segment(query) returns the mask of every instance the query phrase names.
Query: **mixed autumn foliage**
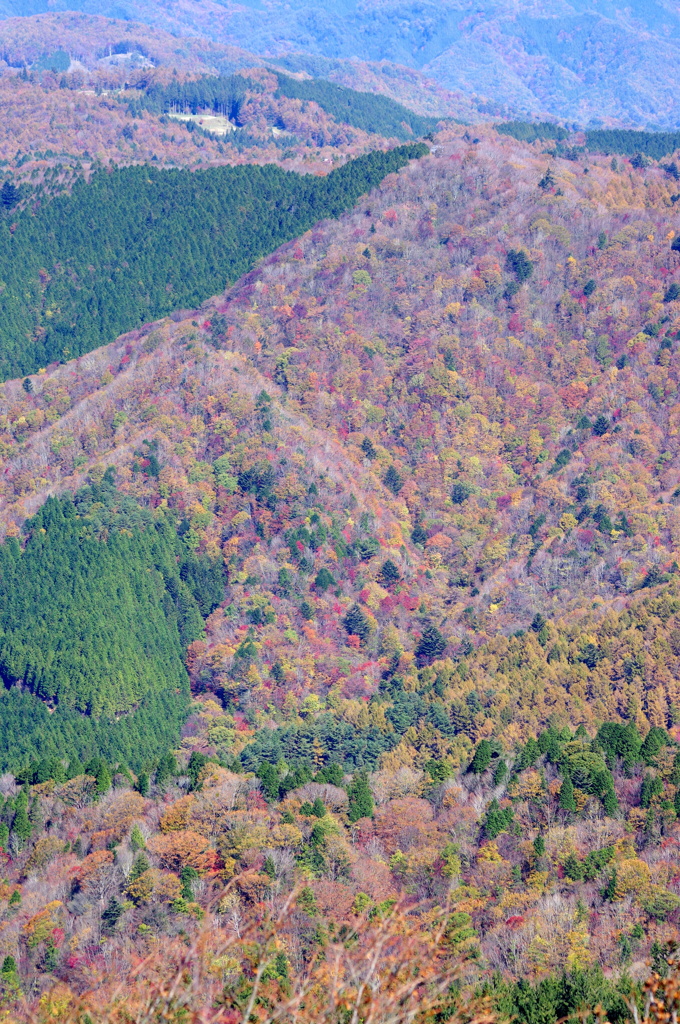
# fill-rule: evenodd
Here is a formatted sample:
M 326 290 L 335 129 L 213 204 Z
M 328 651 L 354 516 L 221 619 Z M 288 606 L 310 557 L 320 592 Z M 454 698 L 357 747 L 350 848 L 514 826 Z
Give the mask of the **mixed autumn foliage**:
M 672 954 L 680 938 L 680 488 L 679 457 L 680 247 L 672 166 L 594 155 L 562 160 L 492 129 L 439 131 L 428 155 L 391 174 L 353 209 L 279 248 L 222 295 L 132 331 L 102 348 L 0 385 L 0 521 L 3 531 L 0 666 L 3 682 L 0 929 L 1 981 L 10 1019 L 107 1020 L 246 1020 L 558 1020 L 600 1007 L 609 1020 L 662 1019 L 678 1000 Z M 38 609 L 48 575 L 58 615 Z
M 567 8 L 548 0 L 538 8 L 529 2 L 482 4 L 472 12 L 461 0 L 374 0 L 362 6 L 347 2 L 330 6 L 317 0 L 292 0 L 196 2 L 162 2 L 158 0 L 130 0 L 121 7 L 119 0 L 79 0 L 77 7 L 114 18 L 131 17 L 181 39 L 170 47 L 186 52 L 197 34 L 277 57 L 296 70 L 307 69 L 314 77 L 345 76 L 344 84 L 357 89 L 358 77 L 371 92 L 402 91 L 401 100 L 407 100 L 409 88 L 431 102 L 453 90 L 457 103 L 480 107 L 503 103 L 532 118 L 559 117 L 602 125 L 614 121 L 639 126 L 677 127 L 678 16 L 675 8 L 656 0 L 633 0 L 625 9 L 612 4 L 602 10 L 583 0 L 574 0 Z M 31 14 L 54 7 L 48 0 L 10 0 L 2 13 Z M 68 45 L 78 54 L 86 47 L 74 32 Z M 137 24 L 130 31 L 153 38 L 153 32 Z M 7 22 L 20 35 L 19 18 Z M 216 43 L 203 43 L 203 50 L 217 50 Z M 46 15 L 24 21 L 49 21 Z
M 255 66 L 236 75 L 183 75 L 179 87 L 167 67 L 138 69 L 113 65 L 91 73 L 77 69 L 67 73 L 16 68 L 0 70 L 0 106 L 6 131 L 0 138 L 0 166 L 19 189 L 23 204 L 34 206 L 45 198 L 70 190 L 74 181 L 104 165 L 156 164 L 161 167 L 199 169 L 223 165 L 278 164 L 288 170 L 325 174 L 351 157 L 366 153 L 384 145 L 383 139 L 415 139 L 412 130 L 398 120 L 401 112 L 418 127 L 436 120 L 421 118 L 386 98 L 388 115 L 361 118 L 367 129 L 336 120 L 318 101 L 285 97 L 279 90 L 277 75 Z M 229 83 L 239 102 L 224 109 L 207 83 Z M 342 90 L 357 99 L 359 115 L 366 104 L 354 90 Z M 219 123 L 210 119 L 217 112 L 226 114 Z M 387 137 L 380 134 L 379 129 L 395 131 Z M 194 96 L 202 97 L 203 103 L 191 102 Z M 172 101 L 188 94 L 190 100 Z M 334 108 L 338 118 L 345 111 Z

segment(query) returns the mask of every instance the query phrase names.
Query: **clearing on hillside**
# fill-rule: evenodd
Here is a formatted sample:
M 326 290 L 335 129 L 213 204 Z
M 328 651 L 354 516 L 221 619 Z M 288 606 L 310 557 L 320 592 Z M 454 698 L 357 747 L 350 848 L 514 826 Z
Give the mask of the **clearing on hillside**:
M 204 114 L 177 114 L 174 113 L 166 115 L 172 119 L 185 122 L 193 122 L 205 130 L 213 134 L 223 136 L 236 130 L 236 126 L 224 115 Z

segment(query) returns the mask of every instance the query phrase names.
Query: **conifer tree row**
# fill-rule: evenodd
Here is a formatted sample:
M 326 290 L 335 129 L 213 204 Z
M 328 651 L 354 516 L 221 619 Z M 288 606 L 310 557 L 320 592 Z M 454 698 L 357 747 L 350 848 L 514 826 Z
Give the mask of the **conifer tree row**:
M 203 110 L 210 110 L 228 117 L 232 121 L 239 125 L 241 107 L 246 97 L 246 90 L 261 91 L 263 87 L 259 83 L 238 74 L 227 76 L 203 76 L 196 80 L 183 82 L 174 81 L 164 85 L 154 81 L 147 87 L 141 99 L 131 106 L 135 113 L 138 106 L 158 114 L 189 111 L 193 114 Z
M 315 102 L 337 122 L 348 124 L 361 130 L 406 142 L 435 129 L 438 118 L 420 116 L 389 97 L 347 88 L 324 80 L 298 80 L 277 71 L 278 94 L 289 98 Z M 140 99 L 131 104 L 132 112 L 145 108 L 157 114 L 183 112 L 197 113 L 208 110 L 227 116 L 236 126 L 241 126 L 241 109 L 247 97 L 247 92 L 261 92 L 264 88 L 260 83 L 240 74 L 219 76 L 203 76 L 193 81 L 162 84 L 152 81 Z
M 315 102 L 334 119 L 365 131 L 404 141 L 414 137 L 422 136 L 435 129 L 439 119 L 416 114 L 388 97 L 354 90 L 324 80 L 298 80 L 277 72 L 280 93 L 286 97 Z
M 657 160 L 674 153 L 680 146 L 680 132 L 647 131 L 617 128 L 591 129 L 585 131 L 585 148 L 592 153 L 642 158 Z M 570 135 L 569 130 L 555 123 L 545 122 L 508 121 L 494 125 L 497 132 L 527 143 L 553 140 L 559 143 L 568 139 Z
M 680 132 L 652 132 L 623 129 L 593 129 L 586 132 L 586 148 L 592 152 L 608 154 L 619 154 L 625 156 L 633 157 L 639 154 L 653 160 L 658 160 L 676 151 L 680 146 Z

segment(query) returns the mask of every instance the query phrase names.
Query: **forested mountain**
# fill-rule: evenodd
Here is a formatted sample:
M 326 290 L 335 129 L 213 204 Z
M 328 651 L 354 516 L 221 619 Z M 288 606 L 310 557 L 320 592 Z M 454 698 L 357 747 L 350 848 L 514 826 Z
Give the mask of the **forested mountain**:
M 400 137 L 415 138 L 406 126 L 410 118 L 420 128 L 418 117 L 394 103 L 389 127 L 396 130 L 390 139 L 334 120 L 318 103 L 286 98 L 278 90 L 277 76 L 254 67 L 245 74 L 178 79 L 170 86 L 160 72 L 139 72 L 126 84 L 117 68 L 113 77 L 97 75 L 95 84 L 76 72 L 57 81 L 55 75 L 30 73 L 0 77 L 0 108 L 7 131 L 0 138 L 0 168 L 18 191 L 18 205 L 32 205 L 70 189 L 76 179 L 88 176 L 103 165 L 155 164 L 159 167 L 202 169 L 207 167 L 252 164 L 273 164 L 303 173 L 326 173 L 345 160 L 397 142 Z M 383 113 L 367 120 L 375 131 L 386 125 Z M 12 210 L 16 204 L 4 202 L 4 206 Z
M 527 1024 L 580 1020 L 598 1004 L 612 1024 L 654 1020 L 646 992 L 672 1009 L 679 996 L 671 954 L 680 940 L 680 246 L 678 170 L 673 134 L 571 132 L 551 122 L 439 127 L 427 141 L 345 161 L 329 174 L 303 176 L 262 165 L 186 171 L 141 164 L 79 173 L 64 196 L 8 177 L 0 226 L 1 334 L 8 378 L 0 386 L 0 710 L 0 992 L 13 1019 L 69 1022 L 161 1019 L 232 1024 L 247 1018 L 338 1024 L 370 984 L 376 1024 L 398 1005 L 410 1018 Z M 253 68 L 245 75 L 138 79 L 126 100 L 138 122 L 204 106 L 240 119 L 249 104 L 290 103 L 286 114 L 335 118 L 345 93 Z M 354 94 L 348 113 L 386 118 L 378 130 L 396 131 L 401 113 L 389 104 L 366 110 Z
M 343 86 L 385 96 L 402 103 L 422 114 L 440 116 L 455 114 L 467 118 L 483 111 L 498 116 L 506 108 L 502 101 L 488 99 L 478 104 L 477 98 L 450 91 L 414 69 L 386 61 L 376 63 L 343 59 L 332 60 L 307 54 L 288 54 L 272 59 L 243 48 L 216 41 L 212 31 L 197 33 L 198 17 L 189 35 L 166 30 L 158 24 L 151 25 L 123 17 L 123 10 L 110 18 L 100 16 L 101 3 L 95 13 L 85 14 L 68 11 L 0 20 L 0 57 L 13 70 L 26 66 L 47 73 L 58 64 L 61 75 L 64 58 L 71 58 L 71 73 L 95 73 L 111 80 L 152 68 L 176 70 L 181 74 L 230 74 L 236 71 L 265 66 L 329 80 Z M 208 23 L 214 26 L 225 10 L 213 7 Z
M 3 990 L 23 1020 L 39 1002 L 109 1021 L 124 977 L 128 1011 L 139 1016 L 168 999 L 165 981 L 187 955 L 198 970 L 184 973 L 176 1005 L 212 1005 L 230 1021 L 251 996 L 268 1009 L 305 996 L 309 1020 L 337 1020 L 314 1000 L 332 961 L 339 999 L 350 998 L 369 951 L 389 937 L 392 962 L 425 971 L 433 1013 L 476 1012 L 498 1022 L 570 1019 L 599 1001 L 611 1020 L 629 1022 L 650 966 L 667 973 L 667 943 L 678 942 L 680 777 L 679 412 L 680 259 L 673 164 L 580 152 L 574 160 L 541 152 L 565 139 L 519 141 L 494 129 L 439 131 L 430 153 L 390 174 L 353 208 L 280 247 L 232 287 L 200 308 L 139 327 L 104 348 L 0 386 L 2 647 L 6 718 L 0 837 L 8 853 L 2 913 Z M 373 981 L 381 1015 L 397 992 L 380 969 Z M 651 987 L 672 1002 L 675 984 L 655 978 Z M 121 649 L 112 674 L 102 648 Z M 153 643 L 161 646 L 150 664 L 139 657 Z M 36 596 L 48 586 L 55 614 Z M 183 657 L 194 700 L 186 705 Z
M 118 0 L 108 5 L 96 0 L 4 0 L 4 16 L 31 15 L 56 8 L 135 19 L 187 38 L 198 34 L 270 57 L 301 54 L 303 58 L 348 61 L 357 58 L 377 70 L 377 78 L 388 82 L 390 75 L 381 76 L 380 63 L 390 61 L 390 73 L 401 78 L 400 66 L 415 69 L 447 88 L 478 97 L 487 97 L 525 114 L 559 117 L 591 123 L 611 118 L 630 126 L 678 127 L 677 76 L 680 23 L 676 6 L 659 0 L 638 0 L 625 6 L 584 0 L 540 5 L 497 0 L 473 8 L 463 0 L 418 0 L 374 0 L 361 4 L 348 0 L 328 6 L 316 0 L 229 2 L 197 0 L 171 5 L 153 0 Z
M 254 65 L 236 74 L 204 74 L 162 66 L 153 68 L 104 63 L 88 70 L 77 62 L 65 73 L 24 68 L 0 71 L 0 110 L 6 129 L 0 137 L 0 164 L 26 204 L 70 188 L 75 177 L 88 176 L 98 166 L 156 163 L 162 167 L 192 167 L 276 163 L 290 170 L 324 174 L 345 160 L 403 140 L 413 140 L 431 130 L 438 123 L 386 98 L 306 79 L 306 99 L 284 95 L 279 86 L 279 74 Z
M 15 192 L 4 193 L 2 204 L 8 214 L 70 191 L 77 179 L 88 178 L 100 167 L 156 164 L 160 167 L 200 169 L 248 164 L 276 164 L 288 170 L 324 175 L 347 160 L 402 141 L 412 141 L 435 128 L 438 119 L 414 113 L 413 107 L 466 118 L 474 108 L 435 89 L 430 96 L 410 71 L 404 79 L 387 76 L 384 86 L 371 71 L 366 92 L 309 78 L 305 71 L 293 78 L 258 56 L 199 38 L 180 43 L 174 37 L 139 24 L 73 14 L 0 21 L 0 112 L 5 129 L 0 135 L 0 169 Z M 359 87 L 365 82 L 361 68 L 320 70 Z M 390 92 L 406 98 L 408 107 L 389 99 Z
M 677 101 L 678 11 L 659 0 L 627 6 L 432 3 L 191 0 L 74 1 L 0 0 L 0 353 L 0 1012 L 5 1024 L 548 1024 L 673 1024 L 680 1004 L 680 161 Z

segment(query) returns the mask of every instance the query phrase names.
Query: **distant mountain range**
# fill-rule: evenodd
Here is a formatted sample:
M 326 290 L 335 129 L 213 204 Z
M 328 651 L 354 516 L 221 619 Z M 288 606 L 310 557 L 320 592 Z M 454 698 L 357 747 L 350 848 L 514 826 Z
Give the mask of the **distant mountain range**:
M 482 4 L 461 0 L 337 0 L 331 7 L 316 0 L 218 0 L 37 0 L 1 0 L 0 16 L 12 17 L 67 10 L 141 21 L 179 35 L 200 35 L 268 56 L 299 55 L 323 59 L 315 74 L 323 72 L 323 62 L 355 60 L 379 65 L 385 61 L 418 71 L 448 89 L 493 99 L 524 115 L 557 117 L 582 124 L 605 122 L 675 128 L 680 122 L 680 8 L 669 0 L 635 0 L 624 7 L 605 0 L 550 0 L 540 5 L 528 0 L 487 0 Z
M 127 11 L 112 7 L 122 17 L 109 17 L 104 3 L 80 4 L 82 8 L 97 7 L 104 15 L 70 10 L 53 11 L 25 16 L 10 16 L 9 5 L 0 3 L 0 61 L 14 67 L 28 66 L 37 70 L 64 69 L 61 65 L 69 57 L 92 70 L 111 54 L 119 65 L 123 56 L 143 55 L 155 65 L 169 67 L 186 74 L 205 73 L 228 74 L 248 68 L 267 66 L 330 81 L 353 89 L 386 96 L 423 115 L 441 117 L 453 116 L 468 123 L 514 115 L 516 110 L 505 104 L 447 89 L 416 69 L 387 61 L 377 62 L 331 58 L 305 53 L 264 56 L 224 41 L 225 32 L 214 32 L 216 23 L 209 4 L 196 4 L 194 28 L 203 29 L 203 34 L 196 34 L 189 24 L 181 24 L 152 4 L 146 4 L 137 21 L 125 17 Z M 29 10 L 29 5 L 13 5 Z M 129 66 L 140 67 L 137 60 Z

